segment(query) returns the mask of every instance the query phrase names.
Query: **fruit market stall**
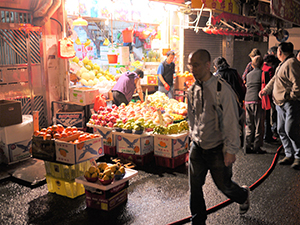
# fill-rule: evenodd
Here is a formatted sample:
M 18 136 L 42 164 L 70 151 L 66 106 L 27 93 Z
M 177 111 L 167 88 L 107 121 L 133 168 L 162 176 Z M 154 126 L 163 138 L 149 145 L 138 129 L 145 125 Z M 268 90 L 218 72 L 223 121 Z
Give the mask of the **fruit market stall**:
M 172 167 L 177 167 L 175 165 L 185 162 L 189 139 L 188 130 L 189 128 L 186 120 L 187 110 L 186 103 L 178 101 L 174 99 L 169 99 L 164 93 L 156 92 L 154 94 L 147 96 L 147 100 L 143 103 L 139 101 L 135 103 L 131 101 L 128 105 L 122 104 L 118 107 L 114 104 L 112 108 L 106 107 L 100 107 L 98 111 L 91 116 L 87 126 L 93 128 L 93 132 L 103 136 L 104 148 L 105 154 L 116 156 L 132 160 L 133 162 L 142 166 L 149 162 L 155 158 L 157 162 L 168 161 L 167 166 Z M 167 163 L 160 163 L 164 165 Z

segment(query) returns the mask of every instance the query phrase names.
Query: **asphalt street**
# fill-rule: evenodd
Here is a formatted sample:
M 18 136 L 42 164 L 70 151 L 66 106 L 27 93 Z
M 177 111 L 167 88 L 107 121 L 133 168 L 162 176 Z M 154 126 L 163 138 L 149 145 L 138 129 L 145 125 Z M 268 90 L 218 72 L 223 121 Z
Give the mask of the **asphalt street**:
M 112 225 L 117 224 L 152 225 L 164 225 L 190 216 L 189 205 L 189 192 L 187 172 L 187 163 L 174 169 L 155 166 L 155 162 L 143 166 L 135 167 L 139 174 L 130 180 L 128 191 L 128 199 L 124 204 L 109 212 L 86 208 L 85 195 L 72 199 L 49 192 L 44 179 L 38 180 L 39 176 L 43 178 L 43 170 L 39 169 L 36 183 L 25 182 L 13 177 L 21 168 L 36 163 L 34 158 L 23 162 L 7 166 L 0 164 L 0 224 L 43 224 L 47 225 L 60 224 L 97 224 Z M 233 224 L 246 225 L 295 225 L 300 223 L 300 172 L 293 169 L 288 166 L 277 165 L 270 176 L 251 193 L 251 205 L 249 211 L 241 217 L 238 213 L 238 204 L 233 203 L 228 206 L 208 215 L 207 225 L 229 225 Z M 244 154 L 241 150 L 237 155 L 237 159 L 233 168 L 234 173 L 233 180 L 242 185 L 251 185 L 264 175 L 270 166 L 280 143 L 265 144 L 263 148 L 269 153 L 263 155 L 253 154 Z M 208 173 L 204 191 L 207 209 L 226 200 L 226 198 L 216 187 Z M 283 153 L 281 153 L 279 159 L 283 158 Z

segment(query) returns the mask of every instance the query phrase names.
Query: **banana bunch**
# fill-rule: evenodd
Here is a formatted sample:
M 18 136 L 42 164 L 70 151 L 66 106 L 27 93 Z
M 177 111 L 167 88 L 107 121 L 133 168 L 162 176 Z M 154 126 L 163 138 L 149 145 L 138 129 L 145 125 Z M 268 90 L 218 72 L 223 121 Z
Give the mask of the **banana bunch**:
M 77 45 L 81 45 L 82 44 L 79 38 L 77 36 L 77 40 L 76 38 L 75 42 Z
M 176 114 L 174 113 L 170 113 L 170 114 L 173 118 L 175 121 L 182 120 L 184 119 L 183 115 Z
M 84 43 L 85 48 L 86 47 L 91 44 L 91 40 L 90 39 L 86 39 L 88 40 Z
M 137 60 L 138 61 L 133 62 L 131 65 L 137 68 L 138 67 L 142 67 L 143 66 L 143 62 L 142 64 L 141 62 Z

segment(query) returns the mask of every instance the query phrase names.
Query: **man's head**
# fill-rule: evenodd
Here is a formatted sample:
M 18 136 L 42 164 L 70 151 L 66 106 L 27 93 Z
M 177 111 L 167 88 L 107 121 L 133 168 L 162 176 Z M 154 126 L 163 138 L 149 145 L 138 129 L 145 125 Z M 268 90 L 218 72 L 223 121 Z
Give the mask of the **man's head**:
M 263 58 L 260 56 L 256 56 L 252 58 L 252 64 L 253 68 L 257 68 L 261 69 L 263 65 Z
M 226 60 L 226 59 L 220 56 L 218 57 L 213 60 L 213 65 L 216 70 L 220 68 L 230 67 L 229 66 L 229 65 Z
M 169 65 L 171 62 L 173 62 L 173 61 L 175 57 L 175 52 L 173 51 L 168 51 L 167 54 L 167 59 L 166 60 Z
M 144 76 L 144 72 L 140 69 L 136 69 L 135 72 L 140 78 L 143 78 Z
M 253 50 L 249 53 L 249 57 L 252 59 L 254 57 L 259 55 L 260 57 L 261 55 L 261 51 L 260 53 L 259 49 L 256 48 L 252 49 Z
M 269 66 L 273 66 L 276 62 L 276 56 L 272 54 L 268 54 L 264 56 L 263 61 Z
M 281 62 L 285 60 L 288 56 L 293 54 L 294 48 L 293 44 L 290 42 L 283 42 L 279 44 L 277 52 L 277 57 Z
M 277 51 L 278 47 L 276 46 L 271 47 L 268 51 L 268 54 L 271 55 L 275 55 L 276 56 L 277 55 Z
M 203 49 L 199 49 L 189 54 L 188 63 L 188 67 L 191 73 L 192 73 L 196 80 L 202 81 L 206 81 L 210 78 L 211 74 L 210 70 L 211 62 L 211 58 L 210 54 L 207 50 Z

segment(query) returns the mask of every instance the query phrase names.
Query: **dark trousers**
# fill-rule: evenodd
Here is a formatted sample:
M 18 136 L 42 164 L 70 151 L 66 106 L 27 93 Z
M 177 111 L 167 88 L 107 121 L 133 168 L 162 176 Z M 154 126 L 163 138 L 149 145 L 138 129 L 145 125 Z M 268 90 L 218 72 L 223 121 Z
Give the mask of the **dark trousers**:
M 123 103 L 125 103 L 127 105 L 129 103 L 126 98 L 124 94 L 118 91 L 112 91 L 113 95 L 113 103 L 118 106 L 122 104 Z
M 264 111 L 262 108 L 261 103 L 257 103 L 259 104 L 246 104 L 246 122 L 245 147 L 247 148 L 251 148 L 251 145 L 253 141 L 254 150 L 258 150 L 263 144 L 264 126 Z
M 192 224 L 199 225 L 205 224 L 207 217 L 205 201 L 203 196 L 203 192 L 202 187 L 204 185 L 206 176 L 209 169 L 214 182 L 220 191 L 222 191 L 227 197 L 240 204 L 245 202 L 248 194 L 246 189 L 242 188 L 231 180 L 232 176 L 232 166 L 226 167 L 224 163 L 223 145 L 220 145 L 212 149 L 205 150 L 200 147 L 193 142 L 190 150 L 189 169 L 190 200 L 190 208 L 192 216 Z

